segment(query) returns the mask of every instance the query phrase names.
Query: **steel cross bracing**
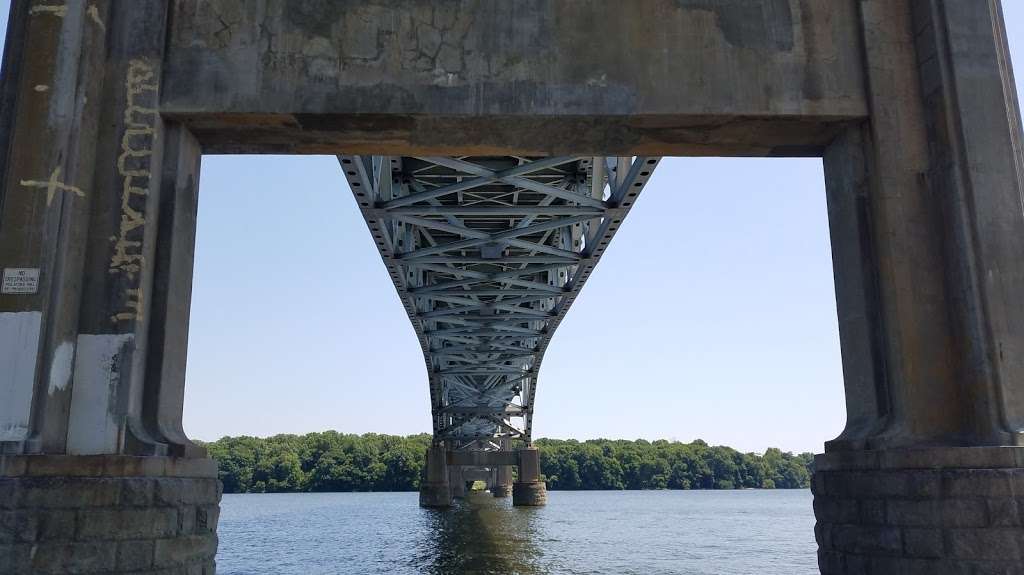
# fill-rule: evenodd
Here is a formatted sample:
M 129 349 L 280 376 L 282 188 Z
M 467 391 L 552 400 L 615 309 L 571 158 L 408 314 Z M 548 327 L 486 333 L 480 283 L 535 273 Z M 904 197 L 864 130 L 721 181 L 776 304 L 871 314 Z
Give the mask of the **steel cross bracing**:
M 538 370 L 550 339 L 661 159 L 654 157 L 521 157 L 515 156 L 439 157 L 339 156 L 345 175 L 418 336 L 429 374 L 435 440 L 487 449 L 512 439 L 530 440 Z

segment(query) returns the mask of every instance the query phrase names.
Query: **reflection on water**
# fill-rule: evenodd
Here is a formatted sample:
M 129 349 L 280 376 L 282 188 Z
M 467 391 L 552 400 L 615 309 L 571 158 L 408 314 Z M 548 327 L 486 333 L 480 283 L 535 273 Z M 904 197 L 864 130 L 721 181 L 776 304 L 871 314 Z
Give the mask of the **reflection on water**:
M 546 508 L 513 508 L 510 498 L 496 499 L 487 494 L 476 494 L 445 511 L 419 509 L 416 493 L 371 493 L 226 495 L 222 502 L 218 575 L 386 575 L 584 574 L 685 575 L 751 574 L 766 575 L 813 575 L 817 573 L 811 495 L 806 491 L 764 491 L 550 492 Z
M 434 575 L 449 575 L 455 573 L 502 574 L 529 575 L 547 573 L 538 567 L 539 552 L 532 540 L 539 510 L 535 508 L 516 508 L 509 505 L 507 499 L 496 499 L 488 493 L 471 493 L 462 501 L 457 500 L 452 508 L 447 510 L 425 510 L 424 523 L 416 548 L 416 555 L 409 564 L 413 570 Z

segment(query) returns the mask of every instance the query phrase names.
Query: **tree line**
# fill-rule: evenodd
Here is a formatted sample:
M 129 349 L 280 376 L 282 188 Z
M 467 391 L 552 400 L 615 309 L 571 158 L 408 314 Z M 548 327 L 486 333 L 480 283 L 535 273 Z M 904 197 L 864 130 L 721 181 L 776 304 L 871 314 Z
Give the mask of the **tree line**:
M 725 446 L 711 446 L 700 440 L 689 443 L 661 440 L 589 440 L 585 441 L 541 439 L 534 442 L 540 449 L 541 469 L 550 490 L 808 488 L 812 471 L 813 456 L 808 453 L 796 455 L 771 448 L 763 454 L 742 453 Z M 328 431 L 303 435 L 280 435 L 264 438 L 244 436 L 228 437 L 204 444 L 217 462 L 225 493 L 393 491 L 416 491 L 424 472 L 424 454 L 431 441 L 429 433 L 402 437 L 377 434 L 357 435 Z
M 690 443 L 661 440 L 651 442 L 644 440 L 590 440 L 586 441 L 541 439 L 535 442 L 540 449 L 541 467 L 549 489 L 560 490 L 626 489 L 677 489 L 808 488 L 813 470 L 813 454 L 807 453 L 796 455 L 771 447 L 762 455 L 740 452 L 725 446 L 710 446 L 700 439 Z

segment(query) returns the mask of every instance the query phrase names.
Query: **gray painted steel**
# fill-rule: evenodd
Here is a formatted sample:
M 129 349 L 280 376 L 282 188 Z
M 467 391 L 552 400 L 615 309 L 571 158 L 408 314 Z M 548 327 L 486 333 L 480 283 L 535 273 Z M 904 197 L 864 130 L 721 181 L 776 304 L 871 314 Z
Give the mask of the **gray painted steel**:
M 493 438 L 530 440 L 538 371 L 550 339 L 661 159 L 656 157 L 533 157 L 511 156 L 435 157 L 339 156 L 341 166 L 419 339 L 429 374 L 435 440 L 467 444 Z

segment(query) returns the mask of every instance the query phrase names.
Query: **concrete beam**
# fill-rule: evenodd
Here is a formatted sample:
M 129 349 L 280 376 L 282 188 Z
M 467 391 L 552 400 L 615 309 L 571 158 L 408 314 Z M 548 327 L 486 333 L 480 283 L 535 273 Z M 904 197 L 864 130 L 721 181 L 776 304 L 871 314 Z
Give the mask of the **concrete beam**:
M 480 468 L 464 468 L 462 471 L 462 477 L 464 481 L 483 481 L 489 483 L 492 479 L 492 473 L 488 470 Z
M 477 451 L 470 450 L 466 451 L 449 451 L 447 457 L 447 465 L 466 466 L 485 467 L 518 465 L 519 461 L 519 456 L 517 451 Z
M 194 0 L 173 1 L 161 107 L 165 116 L 186 124 L 209 152 L 241 152 L 475 155 L 506 153 L 553 153 L 669 155 L 818 155 L 844 123 L 868 116 L 855 0 L 782 0 L 645 2 L 625 11 L 618 0 L 599 0 L 585 5 L 555 0 L 462 3 L 453 10 L 414 0 L 398 0 L 384 4 L 348 1 L 296 5 L 284 0 L 236 3 Z

